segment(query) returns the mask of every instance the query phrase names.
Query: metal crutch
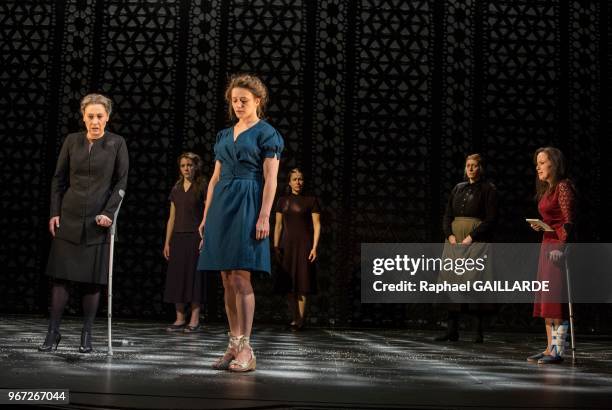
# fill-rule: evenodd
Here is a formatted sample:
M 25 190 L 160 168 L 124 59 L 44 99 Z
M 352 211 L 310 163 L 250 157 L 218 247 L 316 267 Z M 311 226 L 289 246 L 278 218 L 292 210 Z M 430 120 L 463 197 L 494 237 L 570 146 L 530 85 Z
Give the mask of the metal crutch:
M 574 316 L 573 316 L 572 293 L 570 275 L 570 270 L 568 261 L 569 251 L 570 246 L 568 244 L 565 250 L 565 259 L 564 257 L 565 266 L 566 280 L 568 296 L 568 306 L 569 312 L 570 332 L 571 346 L 572 356 L 572 362 L 576 364 L 575 350 L 576 352 L 575 345 L 574 331 L 573 320 Z
M 113 355 L 112 344 L 112 283 L 113 273 L 114 251 L 114 247 L 117 219 L 120 208 L 125 194 L 124 190 L 120 189 L 118 193 L 121 199 L 114 214 L 114 216 L 110 230 L 110 241 L 109 264 L 108 287 L 108 335 L 108 351 L 107 355 L 111 356 Z

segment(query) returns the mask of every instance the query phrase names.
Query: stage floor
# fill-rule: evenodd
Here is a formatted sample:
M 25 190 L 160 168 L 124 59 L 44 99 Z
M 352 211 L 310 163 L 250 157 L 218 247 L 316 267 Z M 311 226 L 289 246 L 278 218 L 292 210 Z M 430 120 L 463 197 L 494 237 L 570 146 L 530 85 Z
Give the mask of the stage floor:
M 47 324 L 42 317 L 6 316 L 0 319 L 0 389 L 45 388 L 70 389 L 71 404 L 82 408 L 300 408 L 348 408 L 352 409 L 405 408 L 450 409 L 471 408 L 535 408 L 558 409 L 612 408 L 612 365 L 611 338 L 577 336 L 579 363 L 543 366 L 526 363 L 525 357 L 544 348 L 543 335 L 523 334 L 486 334 L 484 345 L 470 343 L 473 334 L 461 334 L 465 341 L 440 343 L 431 342 L 435 333 L 409 330 L 311 329 L 295 334 L 276 327 L 257 326 L 252 341 L 257 357 L 258 371 L 244 375 L 215 371 L 209 366 L 227 345 L 224 325 L 205 325 L 203 332 L 191 334 L 167 334 L 164 323 L 115 320 L 113 328 L 114 356 L 106 357 L 106 320 L 97 320 L 94 331 L 94 354 L 79 354 L 80 321 L 65 318 L 62 328 L 62 340 L 56 353 L 39 353 L 36 347 L 43 342 Z

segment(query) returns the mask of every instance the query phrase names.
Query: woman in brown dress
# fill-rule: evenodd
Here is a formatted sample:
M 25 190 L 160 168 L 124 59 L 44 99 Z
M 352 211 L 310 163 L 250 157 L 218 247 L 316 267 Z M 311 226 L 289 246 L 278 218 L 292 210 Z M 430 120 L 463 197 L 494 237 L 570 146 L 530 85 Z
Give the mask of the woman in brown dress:
M 164 256 L 168 262 L 164 301 L 175 304 L 176 314 L 176 321 L 165 329 L 170 332 L 182 331 L 188 333 L 200 330 L 199 317 L 203 288 L 202 273 L 196 270 L 199 253 L 199 245 L 200 239 L 198 228 L 204 208 L 204 179 L 201 173 L 201 160 L 199 156 L 190 152 L 179 155 L 178 162 L 180 175 L 170 194 L 170 211 L 167 224 L 165 244 L 163 251 Z M 185 303 L 191 303 L 191 312 L 189 324 L 187 324 L 185 314 Z
M 293 331 L 300 330 L 304 325 L 307 295 L 316 294 L 316 273 L 314 263 L 317 257 L 317 249 L 321 230 L 320 219 L 320 207 L 317 198 L 313 196 L 302 195 L 304 180 L 302 172 L 296 168 L 289 173 L 289 184 L 290 194 L 280 197 L 276 206 L 276 221 L 274 237 L 274 248 L 281 267 L 276 289 L 281 292 L 287 293 L 289 309 L 293 319 L 290 325 Z

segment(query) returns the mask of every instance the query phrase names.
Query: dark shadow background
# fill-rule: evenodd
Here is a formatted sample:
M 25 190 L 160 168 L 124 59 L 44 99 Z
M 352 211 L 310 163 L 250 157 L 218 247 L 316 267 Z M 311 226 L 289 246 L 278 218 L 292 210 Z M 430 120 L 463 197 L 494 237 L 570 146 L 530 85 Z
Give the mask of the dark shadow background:
M 75 0 L 39 1 L 9 0 L 0 3 L 0 164 L 2 175 L 0 226 L 0 312 L 46 313 L 49 283 L 43 274 L 50 241 L 46 231 L 50 179 L 64 135 L 82 128 L 78 109 L 80 97 L 93 90 L 107 94 L 116 103 L 109 129 L 127 138 L 131 161 L 130 181 L 119 222 L 120 241 L 116 254 L 114 308 L 116 317 L 165 318 L 173 308 L 162 303 L 165 263 L 161 255 L 168 193 L 177 175 L 175 158 L 186 149 L 202 155 L 209 175 L 213 168 L 212 147 L 217 130 L 228 125 L 222 94 L 229 74 L 244 70 L 261 75 L 271 90 L 268 119 L 284 135 L 286 144 L 279 181 L 282 189 L 289 168 L 300 166 L 325 207 L 320 254 L 320 292 L 311 305 L 310 318 L 315 325 L 435 327 L 441 316 L 428 305 L 368 305 L 360 303 L 359 246 L 362 242 L 440 241 L 442 213 L 448 192 L 461 179 L 464 155 L 477 151 L 487 157 L 488 174 L 497 186 L 502 203 L 499 241 L 538 241 L 522 219 L 538 215 L 534 202 L 532 154 L 537 147 L 554 144 L 567 154 L 580 193 L 584 240 L 609 241 L 611 186 L 611 64 L 610 7 L 607 1 L 530 0 L 526 1 L 449 0 L 445 1 L 174 0 L 156 1 L 114 0 Z M 258 280 L 256 321 L 285 321 L 282 298 L 271 294 L 270 281 Z M 503 305 L 494 324 L 500 329 L 524 329 L 535 324 L 530 305 Z M 578 324 L 584 332 L 610 330 L 611 306 L 579 305 Z M 224 313 L 218 283 L 212 278 L 206 320 L 222 320 Z M 79 297 L 74 297 L 68 311 L 79 313 Z

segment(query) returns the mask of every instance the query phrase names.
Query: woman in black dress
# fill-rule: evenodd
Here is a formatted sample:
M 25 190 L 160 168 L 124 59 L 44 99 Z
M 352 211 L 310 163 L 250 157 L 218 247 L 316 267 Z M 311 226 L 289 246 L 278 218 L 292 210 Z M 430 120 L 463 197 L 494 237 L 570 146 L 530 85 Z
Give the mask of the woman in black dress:
M 180 175 L 170 194 L 170 211 L 167 223 L 166 236 L 163 252 L 164 256 L 168 262 L 168 266 L 164 296 L 164 302 L 175 303 L 176 321 L 165 329 L 170 332 L 182 331 L 187 333 L 199 331 L 200 327 L 199 321 L 200 307 L 203 292 L 202 273 L 196 270 L 199 253 L 200 236 L 198 230 L 204 207 L 204 179 L 201 173 L 201 160 L 199 156 L 190 152 L 179 155 L 178 162 Z M 185 306 L 187 302 L 191 302 L 191 313 L 189 325 L 185 317 Z
M 101 287 L 107 283 L 109 255 L 109 228 L 126 188 L 129 163 L 128 153 L 125 140 L 120 136 L 104 130 L 111 113 L 111 100 L 99 94 L 89 94 L 82 99 L 80 108 L 87 131 L 70 134 L 66 137 L 61 149 L 52 181 L 49 230 L 53 237 L 46 272 L 52 282 L 50 319 L 46 339 L 38 349 L 45 352 L 56 348 L 62 338 L 59 331 L 62 314 L 69 297 L 68 286 L 71 281 L 81 286 L 84 318 L 79 351 L 83 353 L 92 352 L 91 329 L 98 307 Z
M 473 154 L 466 157 L 464 173 L 466 181 L 457 184 L 452 190 L 447 203 L 443 221 L 443 229 L 446 241 L 451 245 L 469 245 L 475 242 L 487 242 L 491 240 L 492 232 L 496 222 L 498 206 L 496 189 L 494 185 L 484 179 L 484 170 L 482 158 L 479 154 Z M 464 304 L 452 304 L 448 306 L 448 325 L 447 332 L 434 340 L 439 341 L 455 341 L 459 339 L 458 323 L 460 312 L 475 314 L 477 334 L 474 342 L 483 343 L 483 333 L 482 316 L 487 306 Z
M 293 331 L 300 330 L 304 325 L 307 295 L 316 294 L 315 261 L 317 257 L 317 249 L 321 230 L 320 219 L 320 208 L 317 197 L 302 195 L 304 181 L 302 172 L 296 168 L 289 172 L 289 182 L 290 194 L 280 197 L 276 206 L 276 221 L 274 237 L 274 246 L 281 269 L 276 286 L 277 290 L 288 294 L 288 304 L 293 319 L 290 325 Z

